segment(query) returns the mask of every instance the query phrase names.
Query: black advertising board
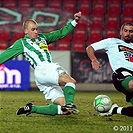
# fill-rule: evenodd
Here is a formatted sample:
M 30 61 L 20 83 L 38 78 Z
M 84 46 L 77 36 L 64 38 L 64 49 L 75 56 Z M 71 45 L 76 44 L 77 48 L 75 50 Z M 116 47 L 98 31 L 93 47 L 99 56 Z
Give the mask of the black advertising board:
M 100 67 L 99 70 L 96 71 L 92 68 L 90 59 L 88 58 L 90 57 L 88 57 L 86 52 L 73 52 L 71 56 L 72 70 L 72 77 L 74 77 L 77 81 L 77 83 L 111 83 L 112 81 L 112 70 L 109 63 L 108 58 L 106 54 L 107 53 L 97 52 L 95 53 L 97 58 L 100 63 Z

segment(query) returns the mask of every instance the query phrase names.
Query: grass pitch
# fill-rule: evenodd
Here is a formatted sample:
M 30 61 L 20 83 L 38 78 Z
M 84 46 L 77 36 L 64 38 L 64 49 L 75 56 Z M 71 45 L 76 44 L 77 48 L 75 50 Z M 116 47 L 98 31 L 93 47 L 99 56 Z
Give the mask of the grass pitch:
M 122 106 L 126 106 L 131 105 L 130 103 L 126 103 L 124 95 L 122 93 L 114 92 L 77 92 L 75 98 L 75 103 L 80 111 L 80 113 L 74 115 L 74 114 L 67 116 L 62 115 L 52 116 L 36 114 L 32 114 L 28 116 L 22 115 L 18 116 L 16 115 L 16 111 L 20 106 L 24 106 L 27 102 L 32 102 L 36 105 L 45 105 L 50 104 L 50 102 L 45 100 L 44 96 L 41 92 L 37 91 L 1 91 L 0 94 L 0 133 L 114 133 L 119 132 L 121 133 L 126 131 L 127 132 L 133 132 L 133 118 L 131 117 L 124 116 L 120 115 L 114 115 L 110 117 L 101 117 L 97 116 L 98 113 L 94 110 L 93 105 L 93 101 L 95 97 L 99 94 L 105 94 L 109 96 L 112 100 L 113 102 L 117 101 L 117 104 Z M 115 130 L 113 129 L 116 128 Z

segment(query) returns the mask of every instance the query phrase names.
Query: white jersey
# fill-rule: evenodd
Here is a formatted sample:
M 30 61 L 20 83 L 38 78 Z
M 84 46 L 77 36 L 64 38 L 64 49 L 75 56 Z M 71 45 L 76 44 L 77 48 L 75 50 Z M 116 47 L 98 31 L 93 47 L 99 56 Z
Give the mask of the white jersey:
M 119 39 L 115 38 L 108 38 L 92 44 L 90 45 L 94 48 L 95 52 L 96 50 L 100 50 L 104 49 L 106 52 L 108 56 L 111 67 L 114 72 L 117 69 L 122 67 L 127 69 L 133 71 L 133 43 L 127 43 Z

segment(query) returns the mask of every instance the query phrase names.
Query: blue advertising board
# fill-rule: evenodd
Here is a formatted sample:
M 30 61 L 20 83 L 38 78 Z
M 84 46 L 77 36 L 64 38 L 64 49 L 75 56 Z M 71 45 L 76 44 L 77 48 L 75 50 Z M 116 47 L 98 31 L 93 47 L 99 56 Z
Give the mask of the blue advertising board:
M 11 60 L 1 65 L 0 66 L 0 90 L 28 90 L 30 87 L 30 66 L 28 62 L 24 60 Z

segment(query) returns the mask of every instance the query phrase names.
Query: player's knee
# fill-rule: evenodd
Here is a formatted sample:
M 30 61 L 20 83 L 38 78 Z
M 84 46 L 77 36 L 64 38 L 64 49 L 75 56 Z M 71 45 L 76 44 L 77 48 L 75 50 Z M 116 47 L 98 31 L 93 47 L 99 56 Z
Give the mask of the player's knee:
M 133 81 L 132 79 L 129 83 L 129 87 L 132 92 L 133 92 Z
M 69 75 L 65 73 L 61 73 L 63 74 L 60 74 L 59 79 L 59 81 L 58 81 L 60 85 L 64 86 L 65 85 L 68 83 L 71 83 L 76 84 L 76 80 Z
M 124 79 L 121 83 L 122 85 L 128 92 L 133 92 L 133 83 L 132 76 L 127 77 L 125 80 Z
M 74 85 L 75 84 L 77 83 L 75 79 L 73 77 L 71 81 Z

